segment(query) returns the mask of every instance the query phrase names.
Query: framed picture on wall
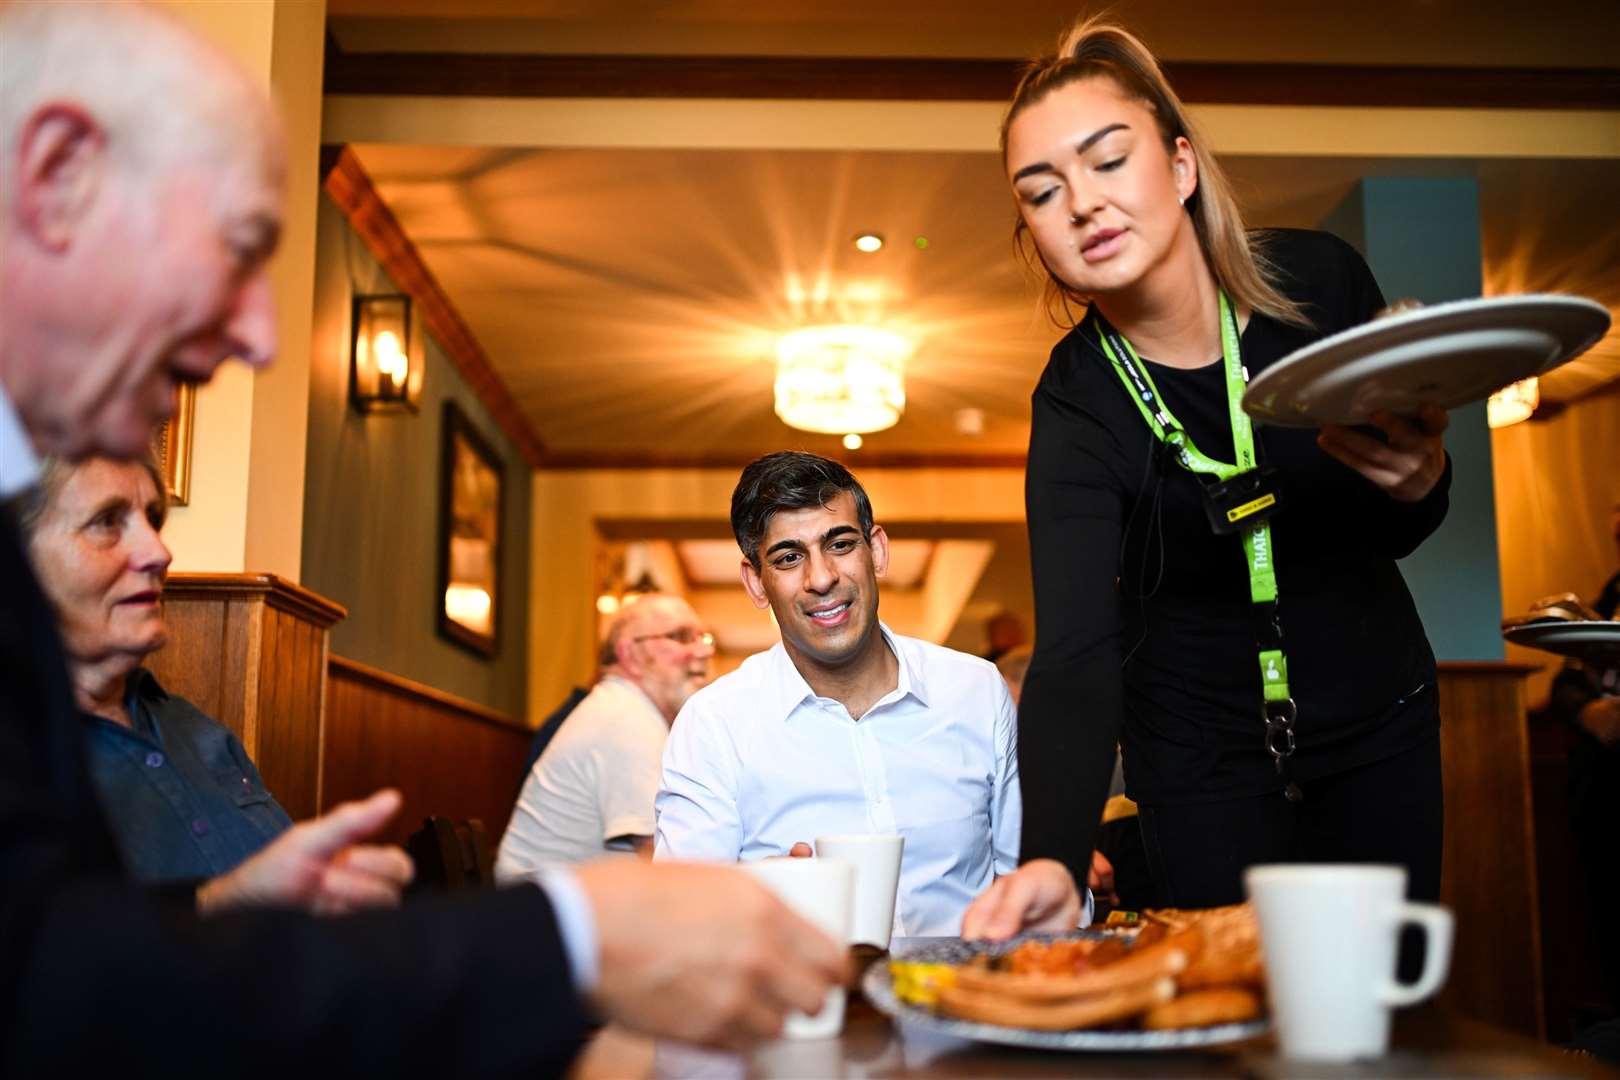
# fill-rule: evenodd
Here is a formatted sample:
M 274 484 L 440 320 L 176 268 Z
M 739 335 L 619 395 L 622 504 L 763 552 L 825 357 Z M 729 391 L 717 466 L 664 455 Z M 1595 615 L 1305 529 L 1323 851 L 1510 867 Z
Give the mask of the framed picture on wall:
M 444 410 L 440 503 L 438 596 L 437 624 L 440 632 L 453 642 L 488 657 L 496 654 L 500 608 L 499 577 L 504 478 L 502 462 L 491 443 L 481 435 L 466 415 L 454 402 L 446 402 Z
M 189 504 L 190 474 L 196 393 L 195 385 L 183 382 L 178 388 L 175 415 L 161 423 L 152 433 L 151 448 L 164 477 L 170 505 L 184 506 Z

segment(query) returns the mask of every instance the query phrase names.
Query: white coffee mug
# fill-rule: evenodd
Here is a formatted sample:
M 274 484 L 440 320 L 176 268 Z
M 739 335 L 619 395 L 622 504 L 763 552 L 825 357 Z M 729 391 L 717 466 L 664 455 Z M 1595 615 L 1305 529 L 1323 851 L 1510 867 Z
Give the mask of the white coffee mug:
M 846 862 L 853 867 L 855 876 L 853 916 L 848 944 L 866 944 L 887 950 L 892 936 L 898 884 L 905 837 L 895 834 L 846 834 L 818 837 L 815 841 L 816 856 Z
M 1339 1062 L 1385 1054 L 1388 1045 L 1391 1008 L 1413 1004 L 1438 991 L 1448 972 L 1454 926 L 1453 914 L 1442 906 L 1405 901 L 1406 871 L 1399 866 L 1330 864 L 1259 865 L 1246 871 L 1246 882 L 1259 922 L 1273 1016 L 1284 1058 Z M 1395 978 L 1399 931 L 1408 924 L 1421 928 L 1425 935 L 1424 966 L 1415 983 L 1401 984 Z
M 743 869 L 753 875 L 799 915 L 823 930 L 836 941 L 847 942 L 852 916 L 854 872 L 848 863 L 834 859 L 776 858 L 744 864 Z M 846 993 L 841 985 L 830 988 L 820 1011 L 813 1016 L 797 1012 L 790 1013 L 785 1022 L 784 1035 L 789 1038 L 829 1038 L 838 1035 L 842 1028 Z

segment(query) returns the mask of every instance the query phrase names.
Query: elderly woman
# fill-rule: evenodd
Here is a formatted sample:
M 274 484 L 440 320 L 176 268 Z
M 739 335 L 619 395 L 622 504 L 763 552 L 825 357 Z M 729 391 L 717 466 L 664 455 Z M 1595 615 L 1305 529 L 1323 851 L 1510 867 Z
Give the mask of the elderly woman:
M 140 662 L 167 642 L 160 597 L 171 557 L 160 536 L 167 509 L 164 482 L 153 461 L 88 460 L 76 465 L 47 461 L 38 488 L 19 516 L 40 581 L 58 613 L 85 728 L 89 772 L 130 874 L 139 881 L 157 882 L 207 878 L 226 873 L 287 829 L 292 821 L 271 796 L 236 736 L 183 699 L 167 693 Z

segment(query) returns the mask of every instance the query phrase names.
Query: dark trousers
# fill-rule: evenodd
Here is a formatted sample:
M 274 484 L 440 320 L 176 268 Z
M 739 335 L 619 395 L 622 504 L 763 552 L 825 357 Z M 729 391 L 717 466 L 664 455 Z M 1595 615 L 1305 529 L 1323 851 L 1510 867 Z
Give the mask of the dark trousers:
M 1408 870 L 1408 897 L 1431 902 L 1439 897 L 1443 817 L 1439 732 L 1432 739 L 1399 755 L 1302 784 L 1304 801 L 1293 804 L 1280 793 L 1221 802 L 1140 807 L 1140 822 L 1158 906 L 1197 908 L 1239 903 L 1245 899 L 1243 872 L 1253 864 L 1295 862 L 1364 862 L 1402 865 Z

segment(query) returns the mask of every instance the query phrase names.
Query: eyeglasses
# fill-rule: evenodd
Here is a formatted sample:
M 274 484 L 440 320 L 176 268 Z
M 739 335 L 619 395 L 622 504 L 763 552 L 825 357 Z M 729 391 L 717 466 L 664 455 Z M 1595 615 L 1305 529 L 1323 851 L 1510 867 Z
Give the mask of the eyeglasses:
M 701 644 L 708 647 L 714 647 L 716 639 L 712 633 L 698 631 L 690 627 L 683 627 L 663 633 L 640 635 L 632 638 L 632 642 L 640 642 L 654 639 L 668 639 L 682 645 Z

